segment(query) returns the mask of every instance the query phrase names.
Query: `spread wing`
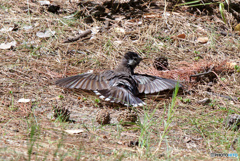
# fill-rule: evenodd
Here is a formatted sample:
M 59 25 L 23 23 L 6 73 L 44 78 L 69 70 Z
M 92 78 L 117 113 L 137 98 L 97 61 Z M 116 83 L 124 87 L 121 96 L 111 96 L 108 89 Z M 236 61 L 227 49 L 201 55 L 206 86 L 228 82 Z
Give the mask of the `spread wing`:
M 139 93 L 149 94 L 156 93 L 166 90 L 170 90 L 174 89 L 177 83 L 177 81 L 169 79 L 153 76 L 148 75 L 144 74 L 134 74 L 133 77 L 138 84 L 138 87 Z M 180 85 L 179 83 L 179 87 L 183 87 Z
M 65 78 L 61 79 L 56 81 L 55 84 L 61 87 L 73 89 L 73 88 L 77 89 L 90 90 L 99 90 L 108 89 L 109 87 L 108 77 L 112 75 L 113 73 L 113 71 L 107 71 L 103 73 L 92 74 L 94 73 L 86 73 L 78 75 Z

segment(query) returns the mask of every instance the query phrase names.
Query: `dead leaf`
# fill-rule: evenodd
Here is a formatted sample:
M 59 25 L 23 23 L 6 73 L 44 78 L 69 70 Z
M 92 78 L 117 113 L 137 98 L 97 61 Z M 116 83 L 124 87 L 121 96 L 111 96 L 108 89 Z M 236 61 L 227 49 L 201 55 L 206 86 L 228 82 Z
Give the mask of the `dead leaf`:
M 11 49 L 11 48 L 16 46 L 16 41 L 13 41 L 9 43 L 4 43 L 0 44 L 0 49 Z
M 122 145 L 123 145 L 123 142 L 119 141 L 118 140 L 117 144 Z
M 101 27 L 95 26 L 97 27 L 92 27 L 91 32 L 92 30 L 92 34 L 96 34 L 100 31 Z
M 23 29 L 28 30 L 32 29 L 34 27 L 30 26 L 23 26 Z
M 171 39 L 175 40 L 180 39 L 185 39 L 186 35 L 185 34 L 181 34 L 176 36 L 175 35 L 171 36 Z
M 20 103 L 27 103 L 31 101 L 31 99 L 28 99 L 22 98 L 17 101 Z
M 5 28 L 5 27 L 1 29 L 0 28 L 0 32 L 6 32 L 14 30 L 13 29 L 13 27 Z
M 142 20 L 140 19 L 133 19 L 129 20 L 125 23 L 129 24 L 136 25 L 134 24 L 141 25 L 142 24 Z
M 92 31 L 92 35 L 90 39 L 91 39 L 91 40 L 96 38 L 97 33 L 100 31 L 101 27 L 96 26 L 98 27 L 94 27 L 90 30 Z
M 73 135 L 74 134 L 79 134 L 84 132 L 84 130 L 82 129 L 78 129 L 74 130 L 65 130 L 65 132 L 66 132 Z
M 143 18 L 161 18 L 163 17 L 159 14 L 155 13 L 145 13 L 143 16 Z
M 85 73 L 93 73 L 93 70 L 89 70 Z
M 17 26 L 19 25 L 15 24 L 13 26 L 6 28 L 8 27 L 2 27 L 4 28 L 0 29 L 0 32 L 6 32 L 13 31 L 17 31 L 19 27 Z
M 55 31 L 51 31 L 47 30 L 45 33 L 41 32 L 37 32 L 36 35 L 37 36 L 40 38 L 44 38 L 53 37 L 51 36 L 55 35 Z
M 209 37 L 199 37 L 198 39 L 197 37 L 197 42 L 202 43 L 202 44 L 207 43 L 209 39 L 207 38 Z
M 177 36 L 178 38 L 185 39 L 186 35 L 185 34 L 181 34 Z
M 50 5 L 50 1 L 39 1 L 37 2 L 41 4 L 39 5 Z
M 226 62 L 226 67 L 230 69 L 234 69 L 237 64 L 236 62 Z
M 235 26 L 234 30 L 236 31 L 240 31 L 240 24 L 239 24 Z
M 122 41 L 118 40 L 120 41 L 116 41 L 112 42 L 114 43 L 114 45 L 118 46 L 122 44 L 124 42 Z
M 118 33 L 123 33 L 124 34 L 125 33 L 125 29 L 123 28 L 117 27 L 113 29 Z

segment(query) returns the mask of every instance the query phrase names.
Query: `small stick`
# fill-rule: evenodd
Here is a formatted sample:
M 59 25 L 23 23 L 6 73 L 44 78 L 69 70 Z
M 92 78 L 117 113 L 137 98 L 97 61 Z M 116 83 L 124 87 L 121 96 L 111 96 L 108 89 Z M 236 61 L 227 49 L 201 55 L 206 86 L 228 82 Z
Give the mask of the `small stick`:
M 93 32 L 89 29 L 87 30 L 86 30 L 82 33 L 76 37 L 70 38 L 68 38 L 68 39 L 64 41 L 64 43 L 68 43 L 76 41 L 83 37 L 85 37 Z
M 199 77 L 203 75 L 209 75 L 210 73 L 214 73 L 212 70 L 214 66 L 210 67 L 210 68 L 207 72 L 195 74 L 196 75 L 191 75 L 190 77 L 190 81 L 191 83 L 191 78 L 194 77 Z

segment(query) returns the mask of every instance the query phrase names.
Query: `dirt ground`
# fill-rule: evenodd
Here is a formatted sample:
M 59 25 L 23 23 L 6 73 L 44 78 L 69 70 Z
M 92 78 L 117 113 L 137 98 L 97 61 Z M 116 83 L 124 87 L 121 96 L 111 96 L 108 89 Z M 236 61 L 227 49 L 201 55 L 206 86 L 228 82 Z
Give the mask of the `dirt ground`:
M 0 6 L 0 108 L 1 112 L 0 117 L 1 136 L 0 143 L 0 160 L 7 160 L 223 160 L 237 160 L 237 157 L 211 157 L 210 153 L 219 153 L 240 155 L 240 130 L 226 125 L 232 114 L 240 115 L 240 104 L 239 100 L 240 88 L 240 40 L 239 33 L 233 30 L 240 23 L 238 9 L 239 2 L 232 2 L 229 8 L 225 3 L 225 22 L 221 15 L 218 5 L 198 6 L 200 7 L 177 6 L 175 1 L 118 1 L 79 1 L 75 0 L 63 1 L 52 1 L 48 4 L 42 4 L 49 1 L 21 0 L 17 1 L 11 0 L 6 1 L 2 0 Z M 148 106 L 132 109 L 137 120 L 125 125 L 118 119 L 121 114 L 128 112 L 128 108 L 113 104 L 107 104 L 94 95 L 80 91 L 75 91 L 63 89 L 53 84 L 57 79 L 90 71 L 101 71 L 114 68 L 120 61 L 126 51 L 134 51 L 146 59 L 136 68 L 136 72 L 179 80 L 185 88 L 175 97 L 146 96 L 144 99 Z M 109 112 L 111 120 L 109 124 L 102 125 L 97 122 L 96 118 L 104 108 Z M 154 59 L 164 56 L 168 61 L 168 69 L 160 71 L 154 67 Z M 65 119 L 61 116 L 56 116 L 55 109 L 64 110 L 69 119 Z M 81 33 L 88 30 L 92 32 L 80 37 Z

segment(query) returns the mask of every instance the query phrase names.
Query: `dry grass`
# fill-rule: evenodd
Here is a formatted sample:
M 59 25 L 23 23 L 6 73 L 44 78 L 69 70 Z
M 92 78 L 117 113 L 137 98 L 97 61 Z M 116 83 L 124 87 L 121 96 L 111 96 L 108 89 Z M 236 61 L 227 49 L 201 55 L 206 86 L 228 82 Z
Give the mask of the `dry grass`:
M 227 66 L 222 62 L 235 62 L 239 66 L 240 43 L 239 36 L 225 36 L 220 34 L 221 31 L 232 31 L 230 24 L 237 22 L 227 11 L 228 25 L 224 24 L 216 12 L 212 15 L 195 15 L 179 9 L 173 12 L 167 11 L 164 16 L 162 1 L 157 2 L 158 8 L 151 7 L 149 3 L 141 4 L 146 8 L 142 11 L 137 9 L 132 16 L 129 10 L 113 14 L 113 17 L 131 16 L 131 19 L 113 20 L 108 31 L 98 32 L 93 38 L 69 43 L 62 43 L 65 39 L 76 35 L 80 31 L 104 26 L 104 23 L 96 19 L 91 23 L 85 23 L 83 17 L 72 19 L 62 18 L 72 14 L 79 9 L 76 3 L 70 3 L 66 1 L 57 1 L 65 12 L 57 14 L 53 14 L 37 3 L 21 0 L 17 2 L 9 0 L 1 2 L 0 9 L 0 29 L 18 24 L 18 31 L 1 32 L 0 43 L 16 41 L 18 45 L 11 50 L 1 50 L 0 65 L 0 107 L 1 111 L 0 120 L 1 129 L 0 150 L 1 160 L 138 160 L 164 160 L 168 159 L 193 160 L 217 160 L 221 158 L 211 158 L 210 153 L 240 153 L 240 131 L 231 131 L 223 126 L 224 119 L 232 113 L 239 114 L 240 104 L 238 100 L 231 100 L 216 96 L 220 94 L 232 97 L 239 97 L 240 92 L 240 80 L 238 71 Z M 139 121 L 134 125 L 125 127 L 120 125 L 117 120 L 117 116 L 124 109 L 106 105 L 94 96 L 67 91 L 55 86 L 53 81 L 63 77 L 85 72 L 89 70 L 100 71 L 107 69 L 113 69 L 118 63 L 124 53 L 129 50 L 137 52 L 143 57 L 150 58 L 140 64 L 136 71 L 140 73 L 146 73 L 181 80 L 185 87 L 185 94 L 177 96 L 171 119 L 167 116 L 171 99 L 156 100 L 152 99 L 146 99 L 147 109 L 138 109 Z M 206 80 L 200 82 L 189 82 L 190 75 L 207 70 L 213 65 L 217 76 L 217 81 L 210 86 Z M 53 107 L 60 107 L 67 108 L 71 111 L 70 122 L 63 122 L 59 119 L 53 121 L 50 115 Z M 103 108 L 107 108 L 112 116 L 111 125 L 102 126 L 97 123 L 95 119 L 97 112 Z M 153 68 L 153 60 L 161 55 L 168 57 L 170 71 L 160 72 Z M 55 36 L 48 38 L 40 38 L 36 36 L 37 32 L 47 30 L 56 31 Z M 63 131 L 71 129 L 83 129 L 82 133 L 71 135 Z M 196 41 L 197 37 L 208 37 L 209 41 L 205 45 Z M 145 13 L 159 13 L 158 18 L 143 18 Z M 210 98 L 211 102 L 206 105 L 196 103 L 204 98 Z M 29 103 L 18 103 L 19 98 L 34 99 Z M 140 141 L 138 146 L 128 146 L 131 141 Z M 186 39 L 175 38 L 181 34 L 186 34 Z M 123 28 L 125 33 L 118 32 L 116 28 Z M 22 28 L 30 25 L 34 28 L 28 30 Z M 238 137 L 236 145 L 231 144 Z M 27 12 L 28 6 L 32 14 Z M 209 91 L 217 95 L 209 95 Z M 162 138 L 161 146 L 158 144 Z M 230 147 L 235 146 L 235 150 Z

